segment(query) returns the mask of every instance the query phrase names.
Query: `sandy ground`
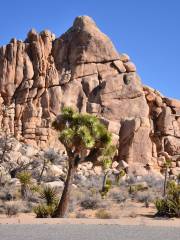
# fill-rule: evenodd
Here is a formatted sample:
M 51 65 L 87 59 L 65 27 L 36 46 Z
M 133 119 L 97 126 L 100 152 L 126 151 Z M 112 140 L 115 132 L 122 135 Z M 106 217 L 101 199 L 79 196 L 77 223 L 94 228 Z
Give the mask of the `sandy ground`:
M 77 218 L 73 212 L 69 214 L 69 217 L 61 219 L 62 218 L 36 218 L 34 213 L 21 213 L 16 216 L 10 217 L 5 216 L 7 215 L 0 214 L 0 224 L 103 224 L 107 225 L 111 224 L 120 225 L 142 225 L 157 226 L 161 226 L 180 227 L 180 219 L 174 218 L 170 219 L 160 218 L 155 218 L 154 215 L 157 211 L 152 203 L 149 208 L 146 208 L 143 203 L 139 203 L 130 201 L 127 201 L 126 205 L 122 206 L 115 204 L 111 204 L 109 211 L 114 217 L 118 212 L 117 219 L 95 219 L 95 212 L 98 210 L 90 210 L 90 209 L 82 211 L 82 209 L 78 209 L 79 213 L 80 212 L 85 214 L 86 218 Z
M 0 224 L 98 224 L 107 225 L 111 224 L 120 225 L 140 225 L 159 226 L 163 226 L 180 227 L 180 219 L 165 219 L 155 218 L 143 216 L 138 216 L 134 218 L 128 217 L 124 217 L 117 219 L 88 219 L 82 218 L 84 219 L 71 218 L 57 219 L 59 218 L 53 219 L 51 218 L 37 219 L 34 214 L 19 214 L 19 215 L 15 217 L 7 218 L 6 215 L 0 215 Z

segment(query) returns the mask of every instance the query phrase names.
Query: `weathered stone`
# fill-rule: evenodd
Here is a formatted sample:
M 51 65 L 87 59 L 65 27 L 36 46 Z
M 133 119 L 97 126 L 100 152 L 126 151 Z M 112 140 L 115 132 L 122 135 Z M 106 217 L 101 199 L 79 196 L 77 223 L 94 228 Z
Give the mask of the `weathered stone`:
M 155 101 L 156 97 L 156 95 L 152 92 L 146 95 L 146 97 L 147 101 L 151 102 Z
M 119 57 L 122 62 L 126 62 L 130 61 L 130 57 L 126 54 L 124 52 L 122 55 L 121 53 Z
M 114 66 L 117 68 L 120 73 L 122 73 L 126 72 L 126 69 L 122 61 L 120 60 L 115 60 L 117 61 L 113 61 Z
M 163 101 L 161 97 L 160 96 L 156 96 L 155 100 L 156 104 L 158 107 L 162 107 L 163 105 Z
M 172 136 L 168 136 L 166 137 L 165 137 L 164 141 L 164 145 L 165 151 L 169 153 L 171 155 L 175 155 L 180 154 L 180 139 L 178 138 L 176 138 Z
M 130 57 L 126 54 L 119 54 L 108 37 L 100 31 L 92 19 L 87 16 L 81 16 L 76 18 L 72 27 L 60 37 L 55 39 L 54 34 L 47 30 L 37 33 L 34 29 L 29 32 L 27 38 L 24 42 L 14 39 L 7 45 L 0 48 L 0 127 L 8 133 L 12 134 L 30 144 L 38 145 L 44 148 L 50 144 L 52 145 L 57 143 L 57 133 L 51 129 L 52 121 L 64 106 L 70 106 L 81 112 L 88 112 L 99 116 L 104 122 L 108 129 L 112 134 L 114 144 L 118 144 L 119 152 L 118 159 L 130 162 L 140 162 L 142 166 L 147 163 L 157 162 L 157 157 L 161 151 L 167 151 L 170 157 L 176 156 L 179 152 L 180 126 L 180 101 L 163 97 L 158 91 L 146 86 L 142 86 L 140 78 L 137 74 L 135 65 L 130 61 Z
M 171 109 L 168 107 L 164 107 L 166 108 L 163 108 L 162 112 L 159 116 L 157 122 L 158 131 L 159 130 L 163 133 L 161 134 L 168 135 L 174 135 L 174 131 L 173 122 L 174 118 L 172 114 Z
M 135 72 L 136 71 L 136 67 L 134 63 L 130 62 L 124 62 L 124 66 L 125 66 L 127 72 Z
M 164 98 L 166 99 L 164 99 L 167 105 L 171 107 L 180 108 L 180 100 L 174 99 Z
M 101 111 L 101 105 L 99 104 L 93 103 L 89 103 L 88 101 L 87 106 L 87 112 L 90 113 L 100 113 Z
M 86 96 L 89 96 L 90 92 L 91 94 L 93 90 L 99 86 L 98 74 L 97 76 L 95 73 L 95 75 L 83 77 L 81 83 L 82 83 L 83 91 L 85 92 Z

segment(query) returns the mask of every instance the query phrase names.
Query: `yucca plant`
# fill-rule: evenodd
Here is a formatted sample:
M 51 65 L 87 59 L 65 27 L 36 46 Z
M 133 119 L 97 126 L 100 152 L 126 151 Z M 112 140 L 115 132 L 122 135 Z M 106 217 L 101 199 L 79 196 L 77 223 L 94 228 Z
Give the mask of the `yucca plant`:
M 45 201 L 45 203 L 41 203 L 35 207 L 34 208 L 33 210 L 36 215 L 37 218 L 41 218 L 52 217 L 53 214 L 57 207 L 58 201 L 58 193 L 57 188 L 49 186 L 43 186 L 39 191 L 40 198 Z
M 157 210 L 156 216 L 163 216 L 161 217 L 165 216 L 169 216 L 169 209 L 167 204 L 167 200 L 162 198 L 163 199 L 157 199 L 155 202 L 155 206 Z
M 113 145 L 109 145 L 108 147 L 103 150 L 103 153 L 101 157 L 102 161 L 103 164 L 102 164 L 104 171 L 104 176 L 103 181 L 102 188 L 100 192 L 102 197 L 105 197 L 109 191 L 111 187 L 112 183 L 110 179 L 108 179 L 108 177 L 110 173 L 114 156 L 115 156 L 117 150 L 115 146 Z
M 166 195 L 167 186 L 168 178 L 168 173 L 170 166 L 171 168 L 172 162 L 172 160 L 168 157 L 170 156 L 165 156 L 166 158 L 163 168 L 165 173 L 164 183 L 163 188 L 163 197 L 167 196 Z
M 63 192 L 60 201 L 56 210 L 53 217 L 64 217 L 67 212 L 71 189 L 73 178 L 79 163 L 91 161 L 95 165 L 103 165 L 103 160 L 101 157 L 106 148 L 108 148 L 111 144 L 111 135 L 108 131 L 104 124 L 101 123 L 99 119 L 95 116 L 88 114 L 82 114 L 75 111 L 71 108 L 67 107 L 62 110 L 62 112 L 56 119 L 53 123 L 53 127 L 59 132 L 59 139 L 61 143 L 65 146 L 68 157 L 68 172 Z
M 155 215 L 161 216 L 176 217 L 180 217 L 180 185 L 175 183 L 174 181 L 171 181 L 167 183 L 167 193 L 165 197 L 160 199 L 157 199 L 155 203 L 156 208 L 157 210 L 157 214 Z
M 44 200 L 45 200 L 46 204 L 49 206 L 55 204 L 56 206 L 58 199 L 58 195 L 57 188 L 48 186 L 46 186 L 42 188 L 40 192 L 40 198 Z
M 21 186 L 21 195 L 23 199 L 26 199 L 27 195 L 27 191 L 29 186 L 30 186 L 31 182 L 31 173 L 30 173 L 26 171 L 23 171 L 17 174 L 17 178 L 20 180 Z
M 180 184 L 180 172 L 177 176 L 177 183 Z

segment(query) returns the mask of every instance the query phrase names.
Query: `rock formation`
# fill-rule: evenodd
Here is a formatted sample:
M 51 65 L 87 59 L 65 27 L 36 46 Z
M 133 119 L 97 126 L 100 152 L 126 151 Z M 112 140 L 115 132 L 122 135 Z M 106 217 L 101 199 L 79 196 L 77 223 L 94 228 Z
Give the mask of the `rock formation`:
M 18 139 L 27 143 L 37 145 L 41 147 L 52 145 L 56 140 L 56 134 L 51 128 L 51 122 L 57 115 L 62 107 L 67 106 L 71 106 L 77 109 L 81 112 L 86 112 L 98 115 L 106 125 L 113 135 L 114 142 L 118 145 L 119 151 L 118 159 L 127 161 L 129 163 L 133 162 L 148 163 L 155 165 L 160 162 L 164 161 L 163 156 L 159 156 L 162 151 L 168 153 L 174 159 L 174 165 L 180 166 L 180 101 L 163 97 L 159 92 L 147 86 L 143 86 L 139 77 L 136 72 L 136 67 L 127 54 L 119 54 L 108 37 L 100 31 L 93 20 L 87 16 L 82 16 L 76 18 L 71 28 L 59 38 L 55 38 L 54 34 L 47 30 L 37 33 L 34 29 L 29 32 L 27 38 L 24 42 L 12 39 L 9 44 L 0 48 L 0 121 L 1 129 L 6 131 L 13 135 Z

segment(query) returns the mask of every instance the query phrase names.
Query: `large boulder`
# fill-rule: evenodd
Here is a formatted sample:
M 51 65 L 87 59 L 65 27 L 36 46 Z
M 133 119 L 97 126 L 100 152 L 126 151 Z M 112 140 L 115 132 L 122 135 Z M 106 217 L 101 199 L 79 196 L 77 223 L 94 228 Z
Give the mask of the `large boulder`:
M 54 34 L 47 30 L 37 33 L 33 28 L 28 34 L 27 38 L 24 42 L 12 39 L 10 43 L 0 48 L 0 128 L 8 133 L 16 136 L 16 138 L 23 142 L 44 148 L 50 145 L 52 147 L 57 145 L 57 133 L 52 130 L 51 123 L 64 106 L 70 106 L 79 111 L 94 114 L 101 119 L 112 133 L 113 137 L 113 142 L 118 145 L 119 153 L 118 157 L 119 161 L 124 160 L 128 162 L 138 162 L 144 164 L 151 162 L 154 157 L 157 157 L 159 152 L 166 150 L 170 155 L 179 154 L 180 122 L 180 101 L 163 97 L 158 91 L 147 86 L 143 86 L 139 77 L 136 71 L 136 67 L 127 54 L 119 54 L 110 39 L 103 33 L 99 29 L 93 20 L 87 16 L 80 16 L 75 19 L 72 27 L 59 38 L 55 38 Z

